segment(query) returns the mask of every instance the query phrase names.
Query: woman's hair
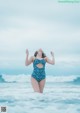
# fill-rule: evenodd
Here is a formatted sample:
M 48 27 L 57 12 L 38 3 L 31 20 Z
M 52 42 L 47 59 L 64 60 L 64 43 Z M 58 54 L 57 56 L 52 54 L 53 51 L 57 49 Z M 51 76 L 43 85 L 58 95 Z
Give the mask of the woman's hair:
M 46 55 L 43 51 L 42 53 L 42 58 L 45 58 L 46 56 Z M 35 58 L 37 56 L 38 52 L 37 50 L 34 54 Z

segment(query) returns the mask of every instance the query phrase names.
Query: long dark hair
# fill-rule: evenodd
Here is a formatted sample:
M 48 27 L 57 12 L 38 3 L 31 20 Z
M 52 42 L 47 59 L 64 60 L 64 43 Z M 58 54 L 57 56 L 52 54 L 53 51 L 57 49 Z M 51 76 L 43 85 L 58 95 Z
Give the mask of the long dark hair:
M 43 51 L 42 53 L 42 58 L 45 58 L 46 56 L 46 55 Z M 37 50 L 34 54 L 35 58 L 37 56 L 38 52 Z

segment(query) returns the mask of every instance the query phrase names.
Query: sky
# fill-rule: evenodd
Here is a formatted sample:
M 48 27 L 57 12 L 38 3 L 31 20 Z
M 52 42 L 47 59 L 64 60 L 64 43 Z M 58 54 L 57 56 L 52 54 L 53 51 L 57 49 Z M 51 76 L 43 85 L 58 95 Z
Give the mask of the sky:
M 46 69 L 46 70 L 48 74 L 61 75 L 80 74 L 80 24 L 80 3 L 61 3 L 57 1 L 59 0 L 39 0 L 41 1 L 35 0 L 13 0 L 15 1 L 9 0 L 2 0 L 4 1 L 0 1 L 0 74 L 19 74 L 21 73 L 30 74 L 32 70 L 32 64 L 28 67 L 25 66 L 25 61 L 26 55 L 25 50 L 26 52 L 26 47 L 29 51 L 29 56 L 32 56 L 37 49 L 42 48 L 46 55 L 51 58 L 50 51 L 54 51 L 55 61 L 55 65 L 51 65 L 47 64 Z

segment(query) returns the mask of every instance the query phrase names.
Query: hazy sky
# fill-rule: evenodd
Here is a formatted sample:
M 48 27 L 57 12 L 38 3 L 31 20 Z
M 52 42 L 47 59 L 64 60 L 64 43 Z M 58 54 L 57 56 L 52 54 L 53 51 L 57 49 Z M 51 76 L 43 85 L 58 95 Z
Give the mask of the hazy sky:
M 39 0 L 41 1 L 35 0 L 13 0 L 15 1 L 7 0 L 8 1 L 4 0 L 0 1 L 0 67 L 1 73 L 5 73 L 5 69 L 6 70 L 10 71 L 10 69 L 25 69 L 25 63 L 24 65 L 26 55 L 25 52 L 26 48 L 28 48 L 31 56 L 37 49 L 42 48 L 46 54 L 46 55 L 50 57 L 50 51 L 52 50 L 54 51 L 56 63 L 55 68 L 56 70 L 61 68 L 61 66 L 66 66 L 70 69 L 74 69 L 75 67 L 75 71 L 79 73 L 78 67 L 80 67 L 80 3 L 59 3 L 58 0 L 48 0 Z

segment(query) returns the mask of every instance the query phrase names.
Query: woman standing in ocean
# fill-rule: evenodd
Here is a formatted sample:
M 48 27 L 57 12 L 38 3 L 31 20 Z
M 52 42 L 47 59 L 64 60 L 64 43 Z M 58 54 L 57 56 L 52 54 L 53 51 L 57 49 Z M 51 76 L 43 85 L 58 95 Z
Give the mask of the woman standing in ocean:
M 34 69 L 31 76 L 31 80 L 32 86 L 35 92 L 43 93 L 43 91 L 46 79 L 45 68 L 45 66 L 46 62 L 53 65 L 54 64 L 55 64 L 54 54 L 55 53 L 51 52 L 52 59 L 49 59 L 45 54 L 42 49 L 40 49 L 34 53 L 34 56 L 31 56 L 29 59 L 29 52 L 27 48 L 26 53 L 26 58 L 25 65 L 27 66 L 31 64 L 32 63 L 33 63 L 33 67 Z

